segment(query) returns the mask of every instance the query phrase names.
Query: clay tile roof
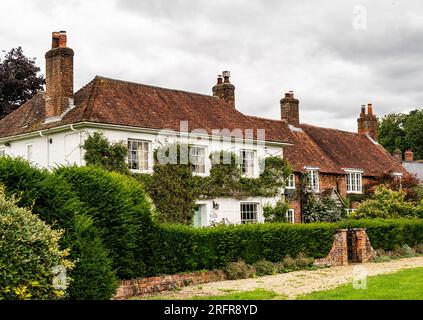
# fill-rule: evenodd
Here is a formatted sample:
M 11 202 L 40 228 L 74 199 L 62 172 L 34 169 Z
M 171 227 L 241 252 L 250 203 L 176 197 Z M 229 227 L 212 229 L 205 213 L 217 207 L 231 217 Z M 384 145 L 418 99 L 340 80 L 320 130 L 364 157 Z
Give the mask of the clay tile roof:
M 399 162 L 380 145 L 373 141 L 367 136 L 356 133 L 302 124 L 300 126 L 302 132 L 292 132 L 297 139 L 294 147 L 285 148 L 285 154 L 289 161 L 294 164 L 294 170 L 299 171 L 304 171 L 303 166 L 315 166 L 320 167 L 320 172 L 333 173 L 345 173 L 344 169 L 358 169 L 363 170 L 363 175 L 368 176 L 377 176 L 389 172 L 408 173 Z
M 107 78 L 98 76 L 75 94 L 75 108 L 66 114 L 60 122 L 44 124 L 44 93 L 39 94 L 14 112 L 0 121 L 0 138 L 64 125 L 85 122 L 130 126 L 153 129 L 163 129 L 180 130 L 180 121 L 188 121 L 189 130 L 198 129 L 203 129 L 210 133 L 215 129 L 227 129 L 231 131 L 235 129 L 253 129 L 255 133 L 259 129 L 266 129 L 266 141 L 290 143 L 290 135 L 286 125 L 284 130 L 279 130 L 264 119 L 260 120 L 245 115 L 213 96 L 162 88 Z M 280 121 L 280 127 L 285 125 Z

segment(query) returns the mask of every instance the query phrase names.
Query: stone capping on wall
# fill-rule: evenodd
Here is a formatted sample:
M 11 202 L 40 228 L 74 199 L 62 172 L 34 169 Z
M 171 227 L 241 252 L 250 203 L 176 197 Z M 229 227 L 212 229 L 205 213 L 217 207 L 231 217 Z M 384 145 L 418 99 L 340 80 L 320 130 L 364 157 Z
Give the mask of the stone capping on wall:
M 191 285 L 227 280 L 227 273 L 222 270 L 216 270 L 214 271 L 202 271 L 190 273 L 142 278 L 138 279 L 121 281 L 119 288 L 117 290 L 116 294 L 113 298 L 113 300 L 122 300 L 131 297 L 156 293 L 175 289 Z

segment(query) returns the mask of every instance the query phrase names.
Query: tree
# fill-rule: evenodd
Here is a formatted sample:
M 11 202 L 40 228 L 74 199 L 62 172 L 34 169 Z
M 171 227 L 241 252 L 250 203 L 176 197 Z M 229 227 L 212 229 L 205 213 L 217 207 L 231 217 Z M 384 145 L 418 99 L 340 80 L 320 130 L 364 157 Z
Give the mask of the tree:
M 4 117 L 32 98 L 36 93 L 43 89 L 43 86 L 45 82 L 43 75 L 39 74 L 40 68 L 35 65 L 36 58 L 31 59 L 25 56 L 21 47 L 13 49 L 6 54 L 2 62 L 0 58 L 0 120 Z
M 405 121 L 404 126 L 406 148 L 412 150 L 416 159 L 423 159 L 423 109 L 417 110 L 417 109 L 410 112 Z
M 263 207 L 263 213 L 266 222 L 270 222 L 274 223 L 279 222 L 288 222 L 287 219 L 286 215 L 289 208 L 287 201 L 279 200 L 274 207 L 270 205 L 267 205 Z
M 127 155 L 128 151 L 127 147 L 121 142 L 115 143 L 111 143 L 103 134 L 99 132 L 95 132 L 94 134 L 89 136 L 84 142 L 83 147 L 85 150 L 84 160 L 88 166 L 97 166 L 102 168 L 108 171 L 115 171 L 121 173 L 128 173 L 128 166 L 126 160 Z
M 415 159 L 423 159 L 423 109 L 416 109 L 408 114 L 396 113 L 389 114 L 382 118 L 379 124 L 379 143 L 385 147 L 391 154 L 397 149 L 401 150 L 404 153 L 407 149 L 411 149 L 414 153 Z

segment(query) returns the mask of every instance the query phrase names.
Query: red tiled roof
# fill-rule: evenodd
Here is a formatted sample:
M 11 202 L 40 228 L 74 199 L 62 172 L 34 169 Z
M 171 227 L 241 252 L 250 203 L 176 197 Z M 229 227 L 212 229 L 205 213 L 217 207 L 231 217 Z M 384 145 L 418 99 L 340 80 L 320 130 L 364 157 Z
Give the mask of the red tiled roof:
M 293 131 L 294 143 L 294 147 L 286 147 L 284 153 L 286 157 L 293 167 L 296 172 L 304 172 L 304 166 L 315 166 L 319 167 L 321 172 L 340 174 L 345 173 L 344 169 L 358 169 L 363 170 L 363 175 L 368 176 L 377 176 L 389 172 L 395 172 L 408 174 L 401 164 L 380 145 L 373 141 L 366 135 L 338 130 L 325 128 L 302 124 L 300 126 L 301 132 Z
M 0 121 L 0 137 L 6 137 L 64 125 L 82 122 L 89 122 L 129 126 L 154 129 L 163 129 L 180 130 L 180 121 L 188 121 L 189 130 L 198 129 L 203 129 L 210 133 L 215 129 L 240 129 L 244 130 L 249 129 L 266 129 L 266 141 L 291 143 L 289 130 L 285 122 L 279 121 L 278 128 L 273 125 L 277 122 L 247 116 L 229 106 L 218 98 L 212 96 L 156 87 L 101 77 L 97 77 L 75 94 L 75 108 L 66 114 L 60 122 L 44 124 L 45 117 L 44 98 L 44 93 L 39 94 L 14 112 Z

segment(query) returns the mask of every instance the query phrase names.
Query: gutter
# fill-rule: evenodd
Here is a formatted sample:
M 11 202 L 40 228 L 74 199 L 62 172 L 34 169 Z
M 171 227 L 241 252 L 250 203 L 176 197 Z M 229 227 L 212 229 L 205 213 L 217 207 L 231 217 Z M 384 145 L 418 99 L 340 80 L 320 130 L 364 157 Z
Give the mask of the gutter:
M 37 136 L 37 135 L 48 134 L 69 130 L 77 132 L 81 132 L 76 130 L 75 131 L 75 127 L 80 128 L 86 128 L 86 127 L 107 129 L 114 130 L 120 130 L 144 133 L 157 134 L 161 133 L 166 134 L 174 134 L 179 132 L 175 130 L 165 129 L 156 129 L 136 127 L 127 126 L 121 125 L 97 123 L 93 122 L 80 122 L 67 125 L 59 126 L 50 128 L 17 135 L 6 137 L 0 138 L 0 144 L 2 144 L 13 141 Z M 264 145 L 285 146 L 292 146 L 295 144 L 288 142 L 281 142 L 261 140 L 248 139 L 236 138 L 232 137 L 200 134 L 196 133 L 195 136 L 202 137 L 214 140 L 231 140 L 235 139 L 235 142 L 249 142 L 264 143 Z

